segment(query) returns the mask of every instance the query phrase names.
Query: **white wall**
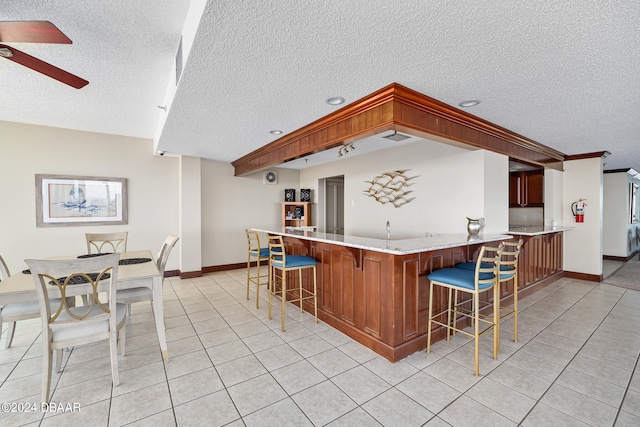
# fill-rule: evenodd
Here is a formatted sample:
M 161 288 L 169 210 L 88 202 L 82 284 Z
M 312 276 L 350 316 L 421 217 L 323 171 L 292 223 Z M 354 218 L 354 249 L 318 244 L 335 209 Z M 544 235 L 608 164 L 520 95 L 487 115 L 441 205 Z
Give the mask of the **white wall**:
M 61 254 L 80 254 L 86 252 L 84 232 L 111 232 L 129 230 L 128 249 L 151 249 L 154 253 L 159 251 L 164 239 L 170 234 L 178 234 L 178 158 L 153 156 L 153 140 L 117 136 L 0 121 L 0 151 L 2 155 L 2 167 L 0 171 L 0 199 L 2 203 L 2 220 L 0 224 L 0 251 L 13 274 L 26 268 L 22 260 Z M 101 226 L 36 227 L 35 198 L 35 174 L 50 174 L 128 178 L 128 225 Z M 178 268 L 178 254 L 174 248 L 166 268 L 172 270 Z
M 605 173 L 603 179 L 603 249 L 604 255 L 622 257 L 627 257 L 634 253 L 639 247 L 636 231 L 640 224 L 636 223 L 633 224 L 629 223 L 630 210 L 629 189 L 629 185 L 633 182 L 640 185 L 640 180 L 633 178 L 628 172 L 619 172 L 615 173 Z
M 224 265 L 242 262 L 246 262 L 247 252 L 247 243 L 244 230 L 252 227 L 277 230 L 281 229 L 281 201 L 284 201 L 284 188 L 296 188 L 296 200 L 299 200 L 299 172 L 295 170 L 271 168 L 278 173 L 278 181 L 276 185 L 263 184 L 262 171 L 243 177 L 234 177 L 234 169 L 231 164 L 208 160 L 202 160 L 201 166 L 202 180 L 202 263 L 203 267 Z M 266 247 L 266 236 L 262 236 L 261 243 Z
M 558 225 L 564 224 L 566 222 L 570 219 L 571 213 L 567 216 L 566 210 L 563 209 L 563 172 L 553 169 L 546 168 L 544 172 L 545 176 L 544 185 L 544 224 L 550 226 L 554 218 L 556 219 Z
M 354 157 L 346 156 L 332 163 L 301 170 L 300 175 L 300 188 L 312 188 L 313 198 L 317 197 L 318 179 L 344 174 L 345 180 L 345 234 L 379 238 L 385 238 L 385 225 L 387 220 L 391 222 L 392 238 L 419 236 L 426 232 L 467 233 L 467 217 L 476 218 L 485 217 L 487 224 L 485 232 L 504 232 L 508 227 L 508 160 L 506 156 L 479 150 L 473 151 L 436 142 L 418 142 Z M 364 193 L 369 185 L 365 182 L 384 172 L 407 169 L 406 176 L 416 176 L 410 189 L 415 200 L 398 208 L 388 204 L 382 205 Z
M 180 200 L 179 204 L 180 208 L 179 226 L 182 243 L 180 247 L 180 271 L 183 273 L 200 272 L 202 268 L 202 222 L 201 159 L 196 157 L 184 156 L 180 156 L 179 177 L 180 189 L 179 196 Z
M 564 161 L 563 184 L 563 196 L 564 224 L 575 228 L 563 233 L 564 241 L 564 270 L 570 272 L 577 272 L 594 275 L 602 275 L 603 240 L 602 235 L 603 214 L 602 171 L 602 159 L 598 158 Z M 571 212 L 571 204 L 580 198 L 586 199 L 585 216 L 584 223 L 576 223 Z
M 508 209 L 509 203 L 509 186 L 508 157 L 503 155 L 488 151 L 482 151 L 484 158 L 484 217 L 488 218 L 485 228 L 486 232 L 491 233 L 503 233 L 508 229 L 509 221 L 509 213 Z

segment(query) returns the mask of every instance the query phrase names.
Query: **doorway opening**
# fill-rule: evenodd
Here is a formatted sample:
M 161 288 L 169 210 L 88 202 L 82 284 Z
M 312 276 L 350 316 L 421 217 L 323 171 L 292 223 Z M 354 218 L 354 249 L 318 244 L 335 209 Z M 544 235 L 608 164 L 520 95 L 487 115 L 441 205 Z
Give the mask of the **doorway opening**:
M 323 213 L 323 226 L 326 233 L 344 234 L 344 175 L 320 179 L 319 188 L 323 190 L 323 194 L 321 200 L 324 206 Z

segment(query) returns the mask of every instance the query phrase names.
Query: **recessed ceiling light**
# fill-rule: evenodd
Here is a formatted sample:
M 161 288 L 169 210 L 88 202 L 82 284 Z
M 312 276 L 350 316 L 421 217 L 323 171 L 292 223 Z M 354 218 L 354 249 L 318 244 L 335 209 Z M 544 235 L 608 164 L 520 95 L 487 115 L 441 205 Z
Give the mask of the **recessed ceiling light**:
M 325 100 L 326 103 L 330 105 L 339 105 L 345 102 L 345 99 L 342 97 L 336 96 L 338 97 L 331 97 Z
M 8 58 L 13 57 L 13 53 L 9 48 L 3 47 L 4 48 L 0 48 L 0 57 L 3 57 Z
M 458 105 L 461 107 L 470 107 L 478 105 L 481 101 L 479 100 L 469 100 L 461 102 Z
M 274 135 L 280 135 L 284 132 L 280 130 L 272 130 L 268 133 L 270 133 Z

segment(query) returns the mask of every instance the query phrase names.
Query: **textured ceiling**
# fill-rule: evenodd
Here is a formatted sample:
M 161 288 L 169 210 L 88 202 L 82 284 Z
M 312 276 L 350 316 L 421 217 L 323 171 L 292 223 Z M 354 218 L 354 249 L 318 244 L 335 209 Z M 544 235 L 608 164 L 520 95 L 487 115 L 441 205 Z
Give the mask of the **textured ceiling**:
M 367 0 L 302 2 L 298 0 L 207 1 L 195 39 L 174 98 L 167 111 L 158 109 L 171 82 L 174 58 L 190 2 L 177 0 L 81 2 L 70 0 L 2 0 L 1 20 L 50 20 L 74 41 L 74 45 L 11 45 L 91 81 L 88 86 L 78 91 L 0 58 L 0 120 L 29 123 L 148 138 L 159 137 L 158 150 L 230 162 L 277 138 L 268 132 L 276 128 L 288 133 L 337 109 L 323 102 L 329 96 L 342 96 L 350 103 L 394 81 L 454 106 L 463 100 L 478 99 L 483 102 L 467 111 L 569 155 L 609 150 L 604 169 L 633 168 L 640 171 L 640 3 L 636 1 L 479 0 L 436 2 L 420 0 Z

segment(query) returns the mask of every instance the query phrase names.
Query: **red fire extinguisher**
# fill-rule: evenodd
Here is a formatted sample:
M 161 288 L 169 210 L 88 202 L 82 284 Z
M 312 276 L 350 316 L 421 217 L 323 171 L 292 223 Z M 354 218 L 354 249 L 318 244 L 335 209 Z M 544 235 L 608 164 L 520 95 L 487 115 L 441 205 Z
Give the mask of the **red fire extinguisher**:
M 574 216 L 577 223 L 583 223 L 584 221 L 584 208 L 586 205 L 585 200 L 587 199 L 581 199 L 581 198 L 576 202 L 574 202 L 571 206 L 572 212 Z

